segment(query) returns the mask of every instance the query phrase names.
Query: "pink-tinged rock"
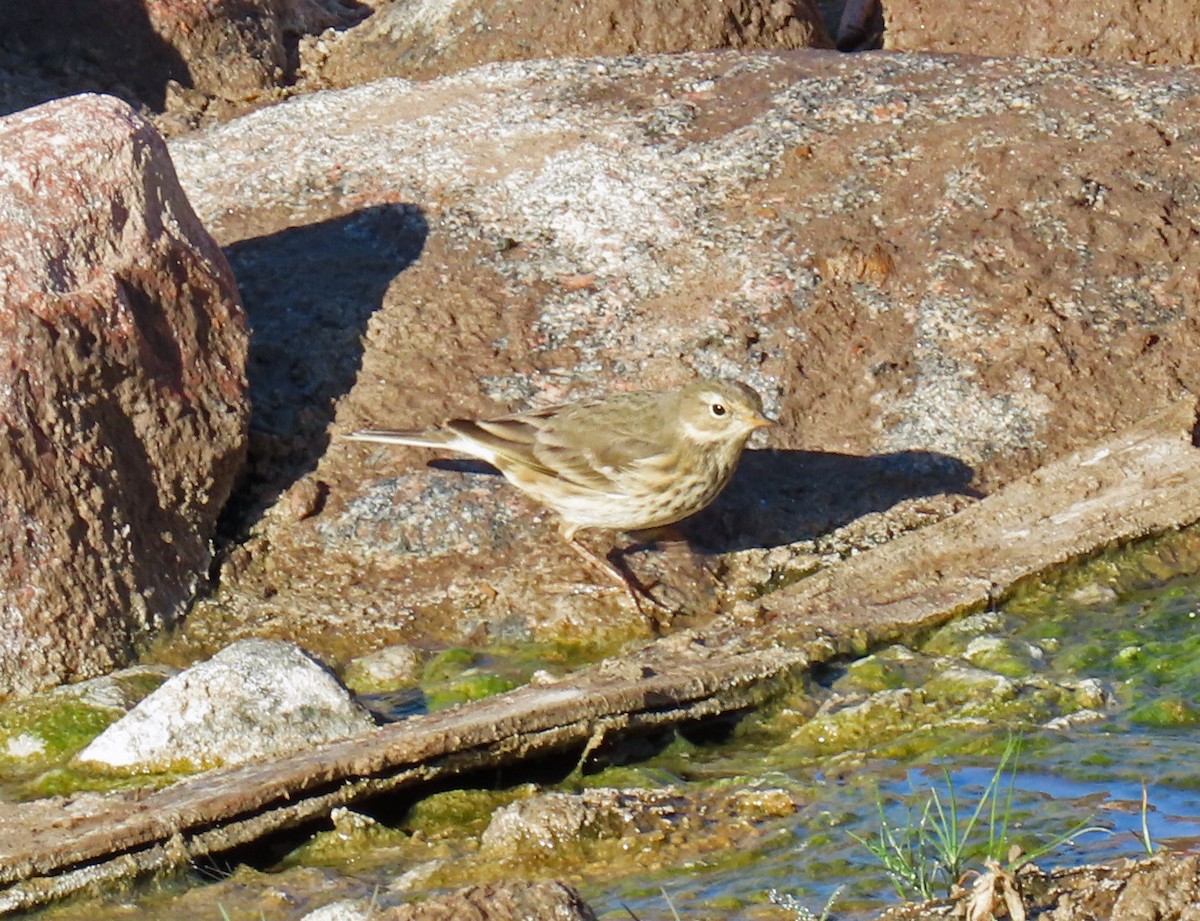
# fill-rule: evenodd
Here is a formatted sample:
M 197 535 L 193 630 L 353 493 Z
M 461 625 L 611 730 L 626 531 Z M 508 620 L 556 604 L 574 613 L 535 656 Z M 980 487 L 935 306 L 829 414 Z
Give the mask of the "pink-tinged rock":
M 95 95 L 66 98 L 0 120 L 0 449 L 0 695 L 99 674 L 129 660 L 133 644 L 179 614 L 207 569 L 214 523 L 242 461 L 248 412 L 245 382 L 247 333 L 235 281 L 219 248 L 198 221 L 180 188 L 167 149 L 150 124 L 116 99 Z

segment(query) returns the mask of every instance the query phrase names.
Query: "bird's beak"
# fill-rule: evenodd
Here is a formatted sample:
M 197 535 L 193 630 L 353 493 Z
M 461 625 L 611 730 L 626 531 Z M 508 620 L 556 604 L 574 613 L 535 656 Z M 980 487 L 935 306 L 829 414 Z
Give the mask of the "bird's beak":
M 775 425 L 776 421 L 755 413 L 752 419 L 752 425 L 754 429 Z

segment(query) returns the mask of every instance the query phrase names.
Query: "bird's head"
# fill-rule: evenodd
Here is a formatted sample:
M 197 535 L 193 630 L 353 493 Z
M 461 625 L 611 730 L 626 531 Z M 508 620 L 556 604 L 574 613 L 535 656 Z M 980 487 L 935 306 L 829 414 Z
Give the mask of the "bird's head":
M 742 443 L 758 428 L 772 424 L 771 420 L 765 417 L 761 399 L 755 391 L 741 382 L 730 380 L 702 380 L 693 383 L 680 392 L 680 418 L 684 433 L 696 442 L 703 443 L 723 442 Z

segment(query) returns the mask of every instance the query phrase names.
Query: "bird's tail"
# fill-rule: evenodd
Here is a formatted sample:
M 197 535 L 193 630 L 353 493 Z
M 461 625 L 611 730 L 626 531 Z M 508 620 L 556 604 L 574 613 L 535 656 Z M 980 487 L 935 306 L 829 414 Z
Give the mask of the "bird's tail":
M 484 432 L 473 422 L 462 420 L 454 420 L 440 428 L 418 431 L 368 430 L 358 431 L 343 437 L 347 440 L 378 443 L 427 447 L 438 447 L 496 464 L 510 452 L 503 449 L 503 443 Z
M 344 440 L 377 443 L 418 446 L 450 446 L 456 439 L 456 435 L 441 429 L 430 429 L 422 431 L 368 430 L 361 430 L 342 436 Z

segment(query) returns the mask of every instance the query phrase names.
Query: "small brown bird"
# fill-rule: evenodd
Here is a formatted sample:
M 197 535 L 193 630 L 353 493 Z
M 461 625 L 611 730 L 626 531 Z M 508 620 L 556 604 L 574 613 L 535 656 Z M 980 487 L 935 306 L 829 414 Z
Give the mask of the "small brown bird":
M 427 431 L 366 430 L 345 437 L 357 441 L 440 447 L 486 461 L 496 467 L 511 484 L 560 516 L 559 532 L 577 553 L 614 576 L 638 602 L 637 592 L 625 574 L 575 541 L 575 534 L 584 528 L 630 531 L 648 530 L 676 523 L 707 507 L 730 481 L 750 434 L 768 424 L 758 393 L 736 380 L 699 380 L 679 390 L 627 392 L 486 420 L 453 420 Z

